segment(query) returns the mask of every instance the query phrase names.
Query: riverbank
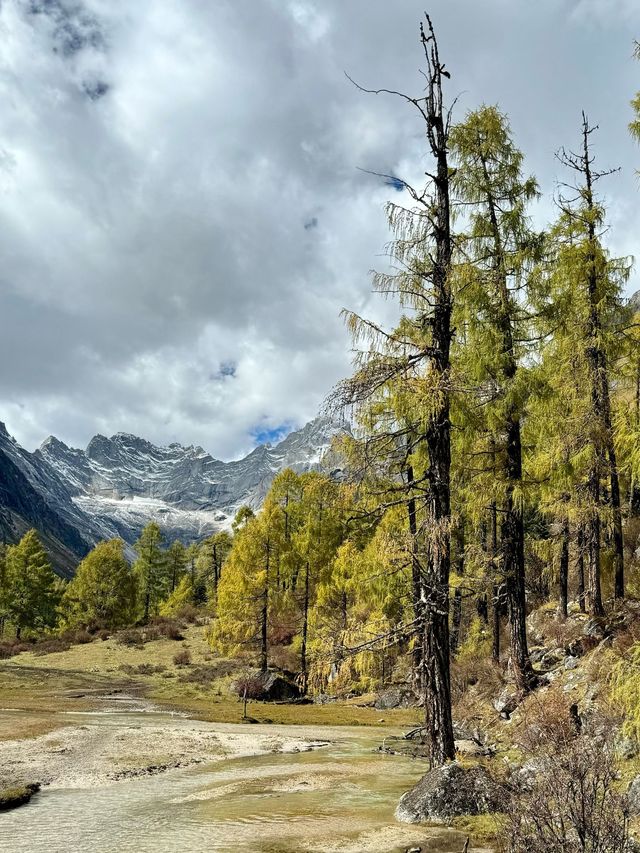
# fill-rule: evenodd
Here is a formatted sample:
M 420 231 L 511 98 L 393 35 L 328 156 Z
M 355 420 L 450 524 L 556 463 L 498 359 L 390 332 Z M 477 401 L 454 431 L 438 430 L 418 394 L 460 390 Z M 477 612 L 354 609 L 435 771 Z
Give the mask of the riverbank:
M 157 775 L 167 771 L 233 758 L 256 756 L 271 753 L 299 753 L 326 745 L 328 741 L 320 738 L 320 731 L 315 729 L 279 728 L 277 733 L 265 726 L 231 728 L 223 724 L 213 727 L 207 724 L 169 714 L 160 715 L 152 704 L 125 694 L 95 700 L 98 709 L 90 712 L 61 712 L 59 726 L 44 734 L 28 738 L 5 739 L 0 744 L 0 788 L 23 785 L 35 781 L 50 789 L 81 789 L 111 785 L 126 779 Z M 43 712 L 0 711 L 0 725 L 3 731 L 9 730 L 14 722 L 37 722 Z M 156 725 L 145 722 L 143 716 L 153 715 Z M 117 724 L 111 724 L 110 715 L 117 717 Z
M 117 700 L 104 699 L 103 711 L 62 712 L 68 723 L 56 731 L 28 740 L 5 741 L 0 744 L 0 766 L 26 778 L 38 773 L 45 784 L 29 805 L 3 816 L 4 838 L 12 838 L 12 853 L 82 853 L 89 848 L 100 853 L 156 853 L 171 850 L 278 853 L 403 853 L 409 848 L 456 853 L 463 849 L 466 835 L 446 828 L 403 825 L 394 820 L 394 809 L 401 792 L 411 785 L 422 768 L 413 760 L 376 753 L 375 746 L 389 729 L 208 723 L 154 709 L 151 705 L 121 694 Z M 37 712 L 3 711 L 0 719 L 5 726 L 7 715 L 19 719 Z

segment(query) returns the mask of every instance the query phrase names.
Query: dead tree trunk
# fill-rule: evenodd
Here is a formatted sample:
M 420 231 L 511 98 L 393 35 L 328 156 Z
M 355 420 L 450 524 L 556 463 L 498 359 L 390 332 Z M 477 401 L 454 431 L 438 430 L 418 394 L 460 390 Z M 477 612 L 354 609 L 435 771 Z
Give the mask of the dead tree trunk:
M 431 416 L 426 437 L 429 461 L 429 512 L 432 529 L 428 551 L 426 576 L 422 580 L 421 598 L 425 601 L 424 653 L 423 664 L 425 679 L 425 709 L 432 763 L 441 764 L 455 756 L 455 750 L 451 709 L 449 615 L 450 535 L 451 508 L 450 499 L 451 437 L 449 385 L 452 301 L 450 278 L 452 255 L 450 192 L 450 173 L 448 161 L 448 116 L 444 113 L 442 88 L 443 68 L 431 20 L 427 17 L 428 33 L 421 25 L 421 37 L 427 64 L 427 94 L 425 100 L 428 142 L 436 163 L 435 188 L 434 236 L 436 252 L 432 268 L 433 312 L 426 320 L 427 330 L 431 332 L 431 351 L 430 366 L 435 378 L 439 403 Z

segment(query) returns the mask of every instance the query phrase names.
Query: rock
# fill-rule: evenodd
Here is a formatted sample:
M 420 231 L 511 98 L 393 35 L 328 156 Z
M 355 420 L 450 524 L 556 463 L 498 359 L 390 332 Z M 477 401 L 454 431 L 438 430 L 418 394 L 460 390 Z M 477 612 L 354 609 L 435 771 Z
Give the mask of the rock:
M 569 656 L 564 660 L 564 670 L 573 670 L 579 666 L 579 661 L 577 657 Z
M 619 735 L 615 742 L 615 752 L 618 757 L 623 760 L 630 760 L 638 756 L 638 745 L 635 739 Z
M 286 701 L 298 698 L 300 695 L 300 690 L 297 684 L 283 673 L 272 671 L 260 675 L 262 686 L 262 693 L 261 698 L 265 701 Z
M 453 724 L 453 731 L 455 740 L 471 740 L 482 746 L 486 746 L 488 742 L 488 738 L 485 732 L 478 728 L 458 723 L 454 721 Z
M 605 638 L 606 634 L 604 620 L 599 618 L 593 617 L 586 622 L 583 628 L 583 632 L 584 636 L 601 640 Z
M 544 629 L 548 619 L 548 614 L 539 609 L 531 612 L 527 618 L 527 632 L 531 642 L 537 645 L 543 645 L 544 641 Z
M 259 701 L 286 702 L 295 700 L 300 697 L 300 689 L 291 674 L 284 671 L 274 670 L 269 670 L 265 672 L 258 671 L 251 674 L 252 685 L 250 699 Z
M 511 715 L 518 705 L 518 698 L 517 694 L 513 693 L 507 688 L 505 688 L 498 698 L 493 701 L 493 706 L 498 713 L 505 719 L 509 719 Z
M 560 648 L 556 648 L 550 651 L 549 651 L 541 658 L 540 663 L 543 669 L 553 669 L 559 665 L 563 660 L 565 656 L 564 650 Z
M 476 815 L 499 810 L 504 796 L 501 788 L 491 777 L 485 769 L 479 766 L 465 768 L 457 761 L 429 771 L 413 789 L 403 795 L 396 810 L 396 819 L 408 823 L 434 822 L 439 823 L 446 823 L 455 817 L 463 815 Z
M 636 817 L 640 815 L 640 776 L 638 774 L 630 784 L 626 796 L 630 817 Z
M 469 756 L 480 756 L 485 755 L 489 752 L 487 749 L 472 739 L 455 740 L 455 749 L 458 754 Z
M 410 688 L 403 686 L 391 688 L 379 694 L 373 706 L 379 710 L 387 710 L 397 708 L 404 708 L 415 707 L 417 704 L 417 698 L 414 692 Z
M 587 650 L 584 642 L 582 638 L 578 638 L 569 643 L 565 648 L 566 654 L 573 657 L 581 657 L 585 654 Z
M 544 646 L 535 646 L 530 649 L 530 659 L 532 663 L 540 663 L 545 656 L 549 653 L 549 649 Z

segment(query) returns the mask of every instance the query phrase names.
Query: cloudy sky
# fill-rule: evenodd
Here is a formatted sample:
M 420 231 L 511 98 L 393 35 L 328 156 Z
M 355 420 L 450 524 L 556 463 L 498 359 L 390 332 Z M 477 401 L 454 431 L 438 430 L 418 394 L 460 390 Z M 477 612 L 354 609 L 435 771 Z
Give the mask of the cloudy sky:
M 349 341 L 338 312 L 345 306 L 376 317 L 386 310 L 371 293 L 368 271 L 379 263 L 387 234 L 382 207 L 395 190 L 361 170 L 418 176 L 423 148 L 418 120 L 402 101 L 360 94 L 344 77 L 345 70 L 364 85 L 420 92 L 420 48 L 416 30 L 426 0 L 87 0 L 0 0 L 0 421 L 30 450 L 51 432 L 71 445 L 84 446 L 94 433 L 134 432 L 158 443 L 198 443 L 225 460 L 246 452 L 258 441 L 308 421 L 334 383 L 349 371 Z M 452 73 L 449 94 L 461 96 L 458 116 L 481 103 L 498 103 L 511 117 L 514 134 L 548 197 L 561 174 L 553 151 L 577 143 L 581 108 L 602 127 L 596 142 L 602 166 L 623 166 L 603 187 L 610 205 L 610 244 L 615 253 L 634 254 L 640 235 L 639 151 L 628 138 L 629 100 L 640 85 L 640 65 L 632 60 L 634 38 L 640 38 L 640 2 L 629 0 L 430 0 L 428 6 L 439 32 L 443 57 Z M 535 212 L 540 221 L 553 211 L 548 199 Z

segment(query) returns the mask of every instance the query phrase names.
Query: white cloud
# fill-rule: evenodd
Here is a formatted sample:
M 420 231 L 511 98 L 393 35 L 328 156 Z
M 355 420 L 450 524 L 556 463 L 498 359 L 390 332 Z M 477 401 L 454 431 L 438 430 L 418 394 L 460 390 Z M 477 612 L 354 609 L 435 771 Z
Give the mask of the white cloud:
M 370 293 L 369 268 L 380 264 L 387 233 L 382 208 L 392 190 L 357 167 L 421 179 L 423 146 L 419 121 L 399 99 L 363 95 L 344 78 L 345 69 L 362 84 L 419 91 L 421 51 L 416 29 L 423 5 L 412 1 L 392 10 L 385 0 L 237 0 L 212 4 L 194 0 L 5 0 L 0 7 L 0 259 L 0 418 L 30 447 L 52 432 L 71 444 L 85 444 L 94 432 L 132 431 L 158 442 L 198 443 L 225 459 L 248 450 L 255 425 L 301 424 L 311 417 L 334 382 L 349 370 L 349 341 L 338 312 L 343 306 L 380 317 L 393 310 Z M 602 126 L 599 148 L 607 165 L 625 164 L 627 172 L 610 180 L 614 250 L 628 252 L 639 229 L 637 185 L 631 174 L 640 157 L 627 137 L 628 101 L 640 82 L 640 69 L 629 58 L 633 36 L 640 34 L 640 17 L 611 22 L 604 42 L 599 31 L 576 22 L 575 6 L 544 0 L 539 4 L 434 0 L 433 9 L 454 93 L 463 92 L 460 110 L 496 100 L 512 116 L 514 131 L 545 191 L 551 191 L 557 171 L 553 151 L 577 139 L 579 112 L 584 105 Z

